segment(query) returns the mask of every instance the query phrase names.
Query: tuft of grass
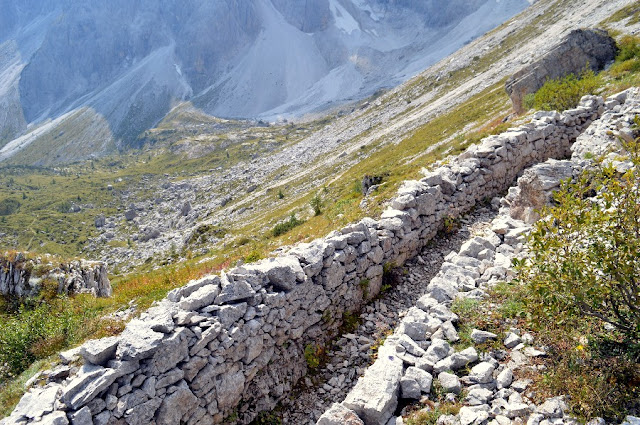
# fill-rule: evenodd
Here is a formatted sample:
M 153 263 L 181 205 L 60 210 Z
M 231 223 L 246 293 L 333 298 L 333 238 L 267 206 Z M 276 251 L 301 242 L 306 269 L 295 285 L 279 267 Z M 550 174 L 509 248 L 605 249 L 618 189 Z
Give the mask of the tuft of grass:
M 440 416 L 447 415 L 456 415 L 459 413 L 461 405 L 458 403 L 453 404 L 451 403 L 444 403 L 437 405 L 430 403 L 424 408 L 410 414 L 407 420 L 407 425 L 435 425 Z

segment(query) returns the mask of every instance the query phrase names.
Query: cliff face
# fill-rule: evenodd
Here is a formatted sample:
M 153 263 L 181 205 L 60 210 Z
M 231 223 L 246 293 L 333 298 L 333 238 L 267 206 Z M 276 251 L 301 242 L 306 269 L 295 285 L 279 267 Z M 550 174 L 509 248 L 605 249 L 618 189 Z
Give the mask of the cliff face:
M 304 114 L 332 104 L 362 97 L 381 87 L 394 85 L 525 8 L 529 3 L 525 0 L 458 0 L 447 2 L 404 0 L 307 0 L 295 2 L 280 0 L 233 1 L 229 0 L 180 2 L 176 0 L 117 0 L 108 2 L 32 0 L 28 2 L 1 0 L 0 49 L 7 52 L 0 56 L 0 99 L 15 118 L 0 122 L 0 147 L 25 133 L 27 124 L 58 118 L 84 107 L 89 108 L 109 124 L 110 134 L 98 140 L 90 129 L 70 145 L 89 142 L 105 146 L 105 152 L 133 145 L 138 134 L 156 123 L 178 102 L 190 100 L 205 112 L 216 116 L 238 118 L 271 118 Z M 11 157 L 15 149 L 0 150 L 0 161 Z M 66 126 L 78 126 L 77 119 L 65 118 Z M 58 124 L 47 138 L 56 138 L 61 129 Z M 40 136 L 36 142 L 44 143 L 46 137 Z

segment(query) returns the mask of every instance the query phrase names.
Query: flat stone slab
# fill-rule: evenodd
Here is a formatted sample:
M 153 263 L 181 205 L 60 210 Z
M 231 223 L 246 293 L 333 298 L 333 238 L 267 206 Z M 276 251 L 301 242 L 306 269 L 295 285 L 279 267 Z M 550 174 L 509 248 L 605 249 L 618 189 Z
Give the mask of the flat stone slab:
M 396 354 L 396 348 L 390 344 L 385 344 L 379 349 L 377 361 L 365 371 L 365 375 L 359 379 L 356 385 L 348 395 L 344 402 L 344 406 L 354 411 L 368 425 L 386 425 L 387 421 L 392 417 L 398 403 L 399 384 L 403 374 L 403 362 Z

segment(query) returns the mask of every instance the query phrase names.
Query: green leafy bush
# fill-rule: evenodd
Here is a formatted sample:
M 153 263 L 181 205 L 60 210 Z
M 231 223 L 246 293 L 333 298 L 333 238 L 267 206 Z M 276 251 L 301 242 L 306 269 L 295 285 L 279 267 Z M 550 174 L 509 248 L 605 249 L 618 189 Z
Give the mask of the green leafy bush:
M 586 69 L 578 76 L 570 74 L 562 78 L 549 80 L 535 93 L 534 98 L 533 105 L 536 109 L 547 110 L 555 110 L 562 111 L 576 107 L 582 97 L 589 94 L 594 94 L 600 85 L 596 75 L 591 69 Z
M 627 146 L 634 167 L 620 177 L 612 167 L 602 166 L 593 172 L 586 173 L 575 183 L 565 184 L 555 197 L 557 205 L 545 210 L 543 215 L 548 217 L 537 223 L 531 236 L 531 257 L 527 263 L 520 265 L 522 274 L 540 314 L 555 321 L 567 320 L 576 315 L 590 316 L 615 327 L 630 341 L 640 341 L 640 246 L 640 182 L 638 145 L 637 141 Z M 588 197 L 597 193 L 597 198 Z
M 618 43 L 619 52 L 613 65 L 610 70 L 611 75 L 615 78 L 621 78 L 628 74 L 640 71 L 640 40 L 638 37 L 630 36 L 624 36 Z
M 304 221 L 298 219 L 295 215 L 296 214 L 292 212 L 288 220 L 278 224 L 273 227 L 272 233 L 275 238 L 286 233 L 292 229 L 304 223 Z
M 81 327 L 83 318 L 67 309 L 58 309 L 46 303 L 40 303 L 31 307 L 22 305 L 15 314 L 0 316 L 0 366 L 0 381 L 16 376 L 30 366 L 35 360 L 44 358 L 64 347 L 73 339 L 77 329 Z M 65 302 L 62 298 L 58 302 Z

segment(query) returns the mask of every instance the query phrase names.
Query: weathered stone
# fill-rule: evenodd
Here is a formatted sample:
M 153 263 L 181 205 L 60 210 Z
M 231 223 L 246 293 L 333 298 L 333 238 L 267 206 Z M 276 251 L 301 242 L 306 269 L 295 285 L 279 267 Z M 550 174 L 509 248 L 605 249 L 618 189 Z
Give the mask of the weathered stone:
M 194 408 L 198 405 L 198 399 L 188 388 L 180 387 L 175 392 L 164 398 L 156 414 L 156 425 L 171 425 L 180 423 L 184 418 L 189 416 Z
M 75 377 L 67 386 L 63 391 L 62 398 L 67 405 L 76 410 L 82 407 L 111 385 L 118 376 L 116 370 L 95 366 L 89 366 L 85 365 L 81 374 Z
M 224 328 L 228 328 L 236 322 L 245 315 L 248 306 L 247 303 L 241 303 L 237 304 L 222 306 L 218 312 L 218 318 L 221 324 Z
M 223 375 L 216 387 L 218 396 L 217 398 L 218 406 L 221 410 L 235 406 L 240 401 L 244 389 L 245 379 L 243 371 L 239 371 L 234 373 L 227 373 Z
M 112 359 L 115 355 L 120 339 L 119 337 L 109 337 L 100 339 L 87 341 L 80 348 L 80 353 L 85 361 L 97 365 L 105 365 L 108 360 Z
M 483 331 L 477 329 L 473 329 L 470 336 L 474 343 L 479 344 L 484 343 L 490 340 L 497 338 L 497 335 L 491 332 Z
M 202 286 L 185 298 L 184 298 L 178 303 L 181 309 L 189 311 L 195 311 L 201 309 L 214 303 L 221 291 L 218 285 L 207 284 Z
M 445 392 L 459 394 L 461 390 L 461 385 L 460 381 L 456 375 L 446 372 L 442 372 L 438 374 L 438 380 L 442 387 Z
M 68 425 L 69 422 L 65 413 L 61 411 L 58 411 L 48 414 L 41 418 L 41 420 L 37 423 L 40 425 Z
M 507 388 L 510 386 L 513 380 L 513 373 L 511 369 L 509 368 L 504 368 L 498 375 L 496 379 L 497 387 L 498 389 Z
M 220 294 L 216 297 L 215 302 L 217 304 L 224 304 L 246 300 L 254 296 L 255 292 L 251 285 L 244 280 L 230 281 L 228 277 L 223 272 L 221 279 L 222 288 Z
M 458 415 L 460 419 L 460 425 L 478 425 L 484 422 L 489 418 L 489 414 L 485 409 L 476 407 L 463 406 L 461 407 Z
M 338 403 L 334 403 L 319 419 L 316 425 L 364 425 L 364 423 L 353 411 Z
M 70 415 L 71 417 L 71 425 L 93 425 L 93 422 L 91 410 L 86 406 L 81 409 Z
M 428 394 L 430 393 L 433 377 L 432 379 L 432 375 L 425 371 L 416 367 L 408 367 L 403 377 L 414 380 L 418 383 L 420 392 Z
M 202 333 L 200 337 L 193 347 L 190 348 L 189 355 L 193 356 L 200 352 L 203 349 L 214 339 L 219 335 L 222 330 L 222 325 L 216 322 L 210 327 Z
M 495 369 L 495 368 L 491 363 L 485 362 L 481 362 L 473 367 L 470 372 L 469 377 L 472 381 L 479 383 L 487 383 L 492 381 L 493 377 L 492 375 Z
M 486 404 L 489 399 L 493 397 L 493 393 L 491 390 L 483 388 L 476 388 L 469 390 L 466 399 L 467 403 L 472 406 Z
M 57 385 L 53 385 L 49 387 L 42 389 L 35 388 L 25 394 L 14 409 L 13 415 L 18 417 L 35 418 L 54 411 L 54 404 L 56 400 L 56 396 L 61 388 Z
M 535 412 L 543 415 L 547 418 L 559 418 L 563 416 L 564 412 L 567 408 L 566 404 L 561 397 L 555 397 L 546 400 L 542 405 L 538 406 L 535 410 Z
M 354 411 L 367 424 L 385 424 L 393 414 L 398 402 L 399 386 L 403 371 L 403 363 L 395 354 L 395 348 L 384 344 L 379 351 L 378 358 L 374 364 L 367 369 L 364 376 L 360 378 L 343 403 L 346 407 Z
M 521 338 L 516 334 L 512 332 L 510 332 L 506 337 L 504 340 L 504 345 L 509 349 L 513 348 L 519 344 L 520 344 L 521 340 Z
M 155 353 L 161 344 L 164 334 L 152 330 L 149 323 L 139 319 L 135 319 L 128 323 L 121 337 L 116 353 L 117 358 L 124 360 L 140 360 L 149 357 Z

